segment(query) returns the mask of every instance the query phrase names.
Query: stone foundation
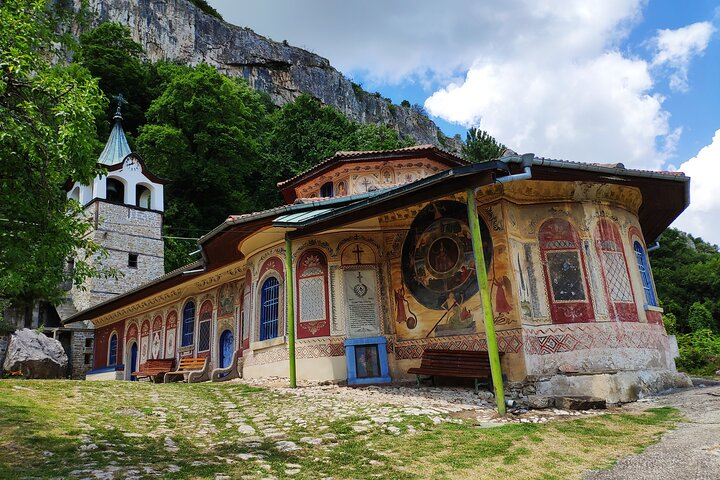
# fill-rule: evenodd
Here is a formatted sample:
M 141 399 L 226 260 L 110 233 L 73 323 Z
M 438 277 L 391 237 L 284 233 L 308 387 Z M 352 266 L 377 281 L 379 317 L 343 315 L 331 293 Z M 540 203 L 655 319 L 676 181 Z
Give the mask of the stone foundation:
M 649 395 L 657 394 L 675 388 L 687 388 L 692 386 L 692 382 L 686 374 L 668 370 L 640 370 L 577 375 L 566 375 L 560 374 L 535 380 L 521 389 L 515 388 L 508 389 L 516 394 L 520 391 L 525 395 L 532 393 L 545 396 L 588 396 L 603 399 L 610 403 L 621 403 L 632 402 Z

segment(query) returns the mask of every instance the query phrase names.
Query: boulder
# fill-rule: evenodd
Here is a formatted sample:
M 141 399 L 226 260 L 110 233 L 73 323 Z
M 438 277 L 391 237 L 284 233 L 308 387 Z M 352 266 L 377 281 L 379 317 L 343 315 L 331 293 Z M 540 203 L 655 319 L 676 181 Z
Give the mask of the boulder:
M 60 342 L 34 330 L 23 329 L 17 331 L 11 336 L 3 368 L 6 372 L 20 372 L 27 378 L 43 379 L 54 378 L 63 378 L 67 375 L 68 358 Z

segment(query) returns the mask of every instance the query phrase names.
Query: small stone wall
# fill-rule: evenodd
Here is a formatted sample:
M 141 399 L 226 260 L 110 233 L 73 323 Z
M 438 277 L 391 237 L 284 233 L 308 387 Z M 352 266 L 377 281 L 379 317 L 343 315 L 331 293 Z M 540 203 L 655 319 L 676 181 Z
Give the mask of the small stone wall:
M 71 370 L 70 375 L 72 379 L 84 379 L 87 372 L 92 369 L 94 335 L 94 331 L 75 331 L 72 333 L 71 348 Z

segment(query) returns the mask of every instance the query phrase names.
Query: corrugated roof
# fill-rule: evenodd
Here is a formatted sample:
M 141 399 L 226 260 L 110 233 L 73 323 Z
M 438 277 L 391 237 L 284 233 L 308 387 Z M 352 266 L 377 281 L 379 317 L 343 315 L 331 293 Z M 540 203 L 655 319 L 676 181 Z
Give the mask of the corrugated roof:
M 114 115 L 115 123 L 108 140 L 98 160 L 98 163 L 108 166 L 115 165 L 122 162 L 128 154 L 132 153 L 132 152 L 126 139 L 122 125 L 122 117 L 119 112 L 119 106 L 118 108 L 118 112 Z

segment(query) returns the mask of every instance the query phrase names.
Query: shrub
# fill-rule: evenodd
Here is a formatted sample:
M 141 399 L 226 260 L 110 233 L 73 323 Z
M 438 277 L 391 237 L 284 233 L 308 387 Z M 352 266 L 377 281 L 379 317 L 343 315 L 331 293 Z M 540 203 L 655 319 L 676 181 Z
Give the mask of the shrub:
M 678 340 L 680 355 L 676 362 L 679 369 L 688 373 L 705 376 L 712 376 L 720 367 L 720 336 L 714 335 L 710 329 L 705 328 L 693 332 L 689 334 L 679 335 Z

